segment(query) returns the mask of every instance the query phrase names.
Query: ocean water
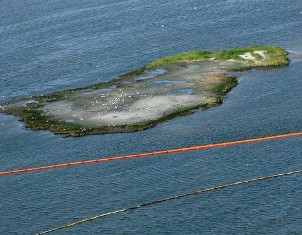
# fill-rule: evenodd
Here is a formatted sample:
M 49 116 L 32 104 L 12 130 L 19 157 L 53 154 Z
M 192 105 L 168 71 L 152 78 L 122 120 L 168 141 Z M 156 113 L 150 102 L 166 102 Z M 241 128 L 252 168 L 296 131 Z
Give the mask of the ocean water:
M 68 88 L 84 86 L 112 79 L 117 76 L 147 64 L 155 59 L 174 54 L 198 49 L 216 50 L 253 45 L 273 45 L 280 46 L 293 53 L 302 53 L 302 2 L 298 0 L 287 1 L 235 0 L 173 1 L 119 0 L 72 0 L 35 1 L 29 0 L 0 0 L 0 102 L 16 98 L 47 93 Z M 84 218 L 158 199 L 199 189 L 265 175 L 301 169 L 302 137 L 215 149 L 160 156 L 156 157 L 82 166 L 0 177 L 0 234 L 32 234 Z M 88 136 L 80 138 L 64 138 L 45 131 L 33 131 L 26 129 L 16 117 L 0 114 L 0 171 L 143 152 L 274 135 L 302 131 L 302 76 L 302 59 L 291 59 L 289 67 L 253 71 L 243 74 L 239 80 L 239 85 L 229 93 L 221 106 L 163 123 L 151 129 L 135 133 Z M 226 189 L 171 201 L 108 217 L 59 231 L 53 234 L 294 234 L 302 234 L 302 175 L 298 174 L 281 178 Z

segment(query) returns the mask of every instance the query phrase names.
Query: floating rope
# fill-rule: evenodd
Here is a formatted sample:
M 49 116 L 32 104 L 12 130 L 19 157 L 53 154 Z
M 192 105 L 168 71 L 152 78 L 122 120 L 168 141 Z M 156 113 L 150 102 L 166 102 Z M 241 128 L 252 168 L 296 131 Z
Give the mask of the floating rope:
M 204 189 L 197 190 L 192 192 L 173 196 L 162 199 L 157 200 L 141 204 L 131 207 L 118 210 L 101 214 L 99 215 L 84 219 L 71 223 L 58 227 L 44 231 L 40 233 L 35 234 L 37 235 L 41 235 L 46 234 L 60 230 L 75 226 L 80 224 L 98 219 L 102 217 L 110 216 L 116 214 L 148 206 L 155 204 L 161 203 L 172 200 L 190 196 L 208 192 L 239 185 L 256 182 L 256 181 L 260 181 L 274 178 L 291 175 L 295 174 L 300 173 L 302 172 L 302 168 L 301 170 L 298 170 L 285 173 L 281 173 L 257 178 L 250 179 L 242 181 L 235 182 L 233 183 L 216 186 Z
M 117 161 L 122 160 L 139 158 L 148 157 L 159 155 L 175 153 L 206 149 L 222 147 L 226 147 L 236 145 L 251 143 L 266 141 L 279 139 L 283 139 L 293 137 L 302 136 L 302 132 L 293 133 L 280 135 L 264 137 L 250 139 L 219 143 L 203 145 L 188 147 L 175 149 L 156 151 L 129 155 L 113 157 L 82 161 L 67 163 L 57 164 L 37 167 L 24 169 L 20 169 L 0 172 L 0 176 L 13 174 L 20 173 L 26 173 L 30 172 L 46 170 L 58 168 L 68 167 L 82 165 L 96 163 L 103 163 L 113 161 Z

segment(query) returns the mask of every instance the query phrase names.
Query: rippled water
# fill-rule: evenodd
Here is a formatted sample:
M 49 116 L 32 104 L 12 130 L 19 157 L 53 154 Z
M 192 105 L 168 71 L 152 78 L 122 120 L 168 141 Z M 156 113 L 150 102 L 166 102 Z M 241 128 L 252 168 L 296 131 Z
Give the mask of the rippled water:
M 108 80 L 142 66 L 157 58 L 173 54 L 197 49 L 214 50 L 251 45 L 278 45 L 291 52 L 302 53 L 302 2 L 298 0 L 288 1 L 233 0 L 177 1 L 114 0 L 62 1 L 0 0 L 0 101 L 86 85 Z M 302 168 L 301 157 L 302 137 L 165 156 L 91 165 L 0 177 L 0 234 L 32 234 L 83 218 L 161 198 L 198 189 L 255 177 Z M 156 150 L 302 131 L 301 103 L 302 99 L 302 59 L 293 59 L 287 68 L 253 71 L 241 77 L 239 85 L 229 93 L 223 105 L 206 111 L 199 111 L 192 115 L 175 119 L 148 130 L 129 134 L 117 134 L 76 138 L 63 138 L 46 131 L 34 132 L 26 129 L 15 117 L 0 114 L 0 171 Z M 61 231 L 56 234 L 302 234 L 302 228 L 302 175 L 294 175 L 286 177 L 218 191 L 172 201 L 109 217 Z

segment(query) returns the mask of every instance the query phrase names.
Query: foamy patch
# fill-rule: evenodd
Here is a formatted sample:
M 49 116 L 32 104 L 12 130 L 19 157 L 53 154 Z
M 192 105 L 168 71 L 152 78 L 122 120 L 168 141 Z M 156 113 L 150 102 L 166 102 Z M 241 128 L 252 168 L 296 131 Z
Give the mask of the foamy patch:
M 240 57 L 246 60 L 255 60 L 255 58 L 250 52 L 246 52 L 248 53 L 245 53 L 241 55 L 239 55 Z
M 253 52 L 259 55 L 264 59 L 267 57 L 264 51 L 255 51 Z
M 251 60 L 256 61 L 256 58 L 253 56 L 251 52 L 246 52 L 248 53 L 245 53 L 241 55 L 239 55 L 240 57 L 246 60 Z M 263 58 L 261 59 L 265 59 L 267 58 L 267 54 L 266 56 L 265 51 L 260 51 L 261 50 L 257 51 L 254 51 L 254 53 L 259 55 Z

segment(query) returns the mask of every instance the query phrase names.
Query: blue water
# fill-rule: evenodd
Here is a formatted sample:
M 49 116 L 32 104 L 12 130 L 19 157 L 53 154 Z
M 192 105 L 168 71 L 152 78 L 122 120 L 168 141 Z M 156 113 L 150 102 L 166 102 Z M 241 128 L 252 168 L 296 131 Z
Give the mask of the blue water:
M 302 2 L 298 0 L 287 1 L 259 0 L 150 1 L 142 0 L 90 0 L 86 1 L 74 0 L 33 1 L 29 0 L 0 0 L 0 101 L 39 94 L 106 81 L 147 64 L 155 59 L 177 53 L 199 49 L 215 50 L 252 45 L 278 45 L 291 52 L 302 53 Z M 157 157 L 91 165 L 0 177 L 0 234 L 33 234 L 83 218 L 177 194 L 254 177 L 302 169 L 301 155 L 302 137 L 287 139 Z M 255 71 L 243 74 L 237 87 L 229 93 L 223 105 L 163 123 L 149 130 L 128 134 L 116 134 L 75 138 L 63 138 L 46 131 L 29 131 L 17 118 L 0 114 L 0 171 L 156 150 L 235 140 L 302 131 L 301 105 L 302 101 L 302 60 L 294 58 L 286 68 Z M 222 190 L 172 201 L 101 219 L 61 231 L 55 234 L 302 234 L 302 174 L 290 176 Z

